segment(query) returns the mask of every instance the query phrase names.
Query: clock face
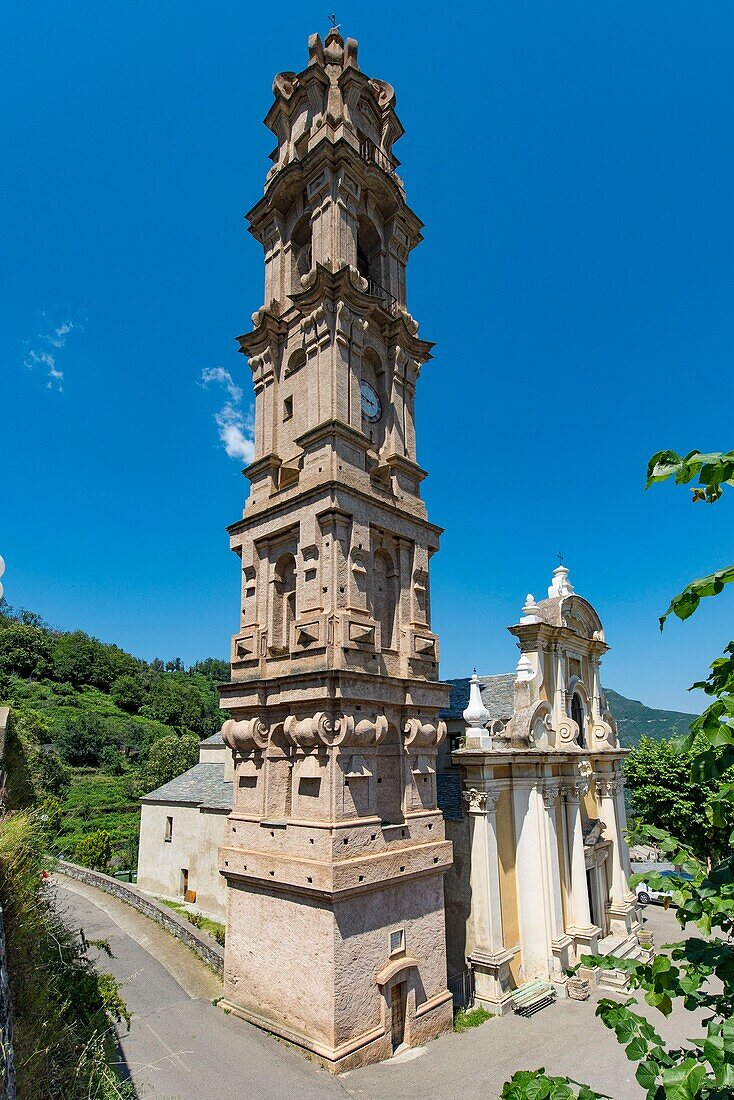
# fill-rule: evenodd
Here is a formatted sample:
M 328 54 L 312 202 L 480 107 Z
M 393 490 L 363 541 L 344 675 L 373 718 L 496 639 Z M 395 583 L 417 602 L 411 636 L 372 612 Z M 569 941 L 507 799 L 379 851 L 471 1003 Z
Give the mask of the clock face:
M 370 423 L 375 423 L 379 421 L 382 413 L 382 407 L 380 399 L 374 388 L 366 381 L 360 382 L 361 398 L 361 405 L 363 418 Z

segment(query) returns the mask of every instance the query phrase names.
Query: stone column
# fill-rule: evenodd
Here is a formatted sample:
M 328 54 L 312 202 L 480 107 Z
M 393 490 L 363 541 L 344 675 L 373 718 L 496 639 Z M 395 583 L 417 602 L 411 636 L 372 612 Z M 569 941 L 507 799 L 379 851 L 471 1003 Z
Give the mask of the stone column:
M 553 979 L 565 982 L 565 972 L 571 964 L 572 939 L 565 932 L 563 909 L 561 874 L 558 849 L 556 809 L 560 788 L 560 784 L 550 784 L 543 790 L 543 799 L 545 806 L 545 825 L 548 873 L 547 880 L 548 898 L 551 926 L 551 947 L 553 955 Z
M 577 955 L 583 953 L 593 953 L 596 949 L 600 930 L 592 924 L 588 893 L 580 805 L 580 801 L 588 786 L 586 780 L 578 780 L 563 787 L 564 796 L 569 850 L 567 854 L 570 864 L 571 903 L 573 924 L 571 930 L 576 946 Z
M 468 805 L 471 833 L 472 922 L 474 937 L 474 946 L 470 959 L 474 970 L 476 999 L 496 1013 L 504 1013 L 510 1006 L 509 968 L 512 952 L 506 950 L 503 939 L 498 852 L 495 809 L 499 794 L 497 790 L 482 791 L 472 788 L 462 794 Z
M 516 871 L 522 952 L 522 972 L 525 980 L 541 979 L 549 980 L 551 972 L 551 938 L 550 919 L 547 910 L 546 861 L 543 857 L 546 845 L 546 836 L 542 800 L 536 776 L 526 774 L 515 777 L 513 788 L 516 852 Z
M 600 813 L 605 826 L 605 837 L 611 841 L 611 903 L 609 913 L 613 931 L 627 933 L 631 932 L 634 921 L 635 896 L 630 892 L 626 875 L 625 861 L 628 856 L 627 849 L 617 811 L 619 794 L 622 783 L 620 778 L 613 776 L 602 776 L 597 781 L 597 790 L 600 800 Z

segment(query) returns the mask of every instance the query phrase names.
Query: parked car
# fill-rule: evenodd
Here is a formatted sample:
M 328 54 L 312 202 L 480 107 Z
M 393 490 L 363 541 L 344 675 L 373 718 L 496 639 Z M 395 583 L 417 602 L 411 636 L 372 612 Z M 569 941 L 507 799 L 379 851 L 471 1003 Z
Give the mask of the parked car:
M 654 902 L 663 903 L 670 898 L 670 894 L 665 891 L 658 890 L 653 888 L 646 882 L 639 882 L 635 888 L 637 899 L 640 903 L 645 905 Z M 678 872 L 666 869 L 659 872 L 660 876 L 664 878 L 681 879 L 687 881 L 692 881 L 693 876 L 686 872 Z

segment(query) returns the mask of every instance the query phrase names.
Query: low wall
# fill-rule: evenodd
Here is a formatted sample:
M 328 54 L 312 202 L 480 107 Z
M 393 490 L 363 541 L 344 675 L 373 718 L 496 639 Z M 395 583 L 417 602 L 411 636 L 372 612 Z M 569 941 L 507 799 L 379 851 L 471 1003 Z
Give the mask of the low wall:
M 102 890 L 130 905 L 160 925 L 168 932 L 187 946 L 221 977 L 223 976 L 224 954 L 222 947 L 211 937 L 167 907 L 160 904 L 145 895 L 135 887 L 104 874 L 66 861 L 59 860 L 56 865 L 57 872 Z

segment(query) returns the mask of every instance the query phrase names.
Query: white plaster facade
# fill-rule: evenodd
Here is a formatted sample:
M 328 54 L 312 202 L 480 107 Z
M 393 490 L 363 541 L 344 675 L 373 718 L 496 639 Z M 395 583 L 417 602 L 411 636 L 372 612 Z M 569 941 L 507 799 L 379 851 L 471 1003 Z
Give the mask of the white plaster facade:
M 137 882 L 140 889 L 153 895 L 181 901 L 185 900 L 186 892 L 199 911 L 223 921 L 226 914 L 226 885 L 217 867 L 217 852 L 224 839 L 227 816 L 231 809 L 233 768 L 231 754 L 218 734 L 200 744 L 199 765 L 142 798 Z
M 492 718 L 482 698 L 479 677 L 473 676 L 466 712 L 464 744 L 451 755 L 461 770 L 469 820 L 471 902 L 467 913 L 466 956 L 474 971 L 477 1000 L 496 1012 L 506 1010 L 513 987 L 534 979 L 552 980 L 563 992 L 567 969 L 586 953 L 638 954 L 640 924 L 635 897 L 628 887 L 629 857 L 624 835 L 626 825 L 622 773 L 623 755 L 599 679 L 600 659 L 607 648 L 601 623 L 591 604 L 574 593 L 564 566 L 555 570 L 547 599 L 538 603 L 529 595 L 518 624 L 510 628 L 521 651 L 515 678 L 513 703 L 505 718 Z

